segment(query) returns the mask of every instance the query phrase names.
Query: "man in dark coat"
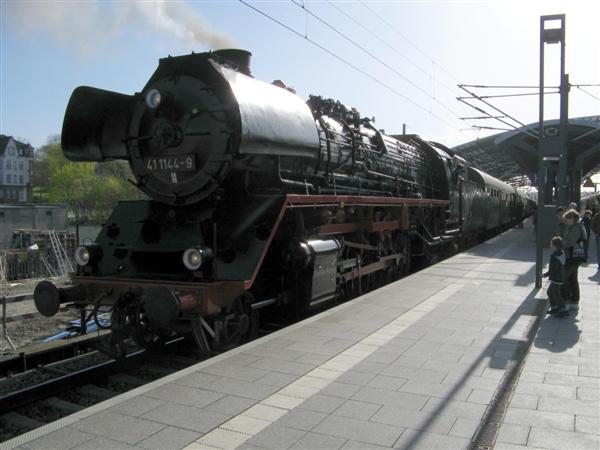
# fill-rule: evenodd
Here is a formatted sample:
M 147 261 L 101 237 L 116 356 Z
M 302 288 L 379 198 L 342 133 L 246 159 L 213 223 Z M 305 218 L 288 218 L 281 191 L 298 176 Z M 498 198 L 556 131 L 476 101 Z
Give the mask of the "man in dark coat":
M 567 304 L 569 309 L 578 310 L 580 297 L 578 278 L 578 269 L 581 262 L 574 258 L 574 250 L 577 244 L 587 240 L 585 229 L 581 222 L 579 213 L 575 210 L 568 210 L 564 215 L 566 226 L 563 236 L 563 249 L 566 255 L 565 274 L 565 282 L 562 287 L 562 295 Z
M 596 248 L 597 256 L 598 271 L 600 271 L 600 210 L 591 218 L 590 228 L 595 237 Z

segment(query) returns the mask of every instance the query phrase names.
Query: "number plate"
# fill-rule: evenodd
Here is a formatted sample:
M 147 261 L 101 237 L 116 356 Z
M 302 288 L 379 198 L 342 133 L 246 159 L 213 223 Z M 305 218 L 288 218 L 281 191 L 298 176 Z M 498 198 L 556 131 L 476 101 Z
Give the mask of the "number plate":
M 153 157 L 145 159 L 145 166 L 148 171 L 156 172 L 163 171 L 193 171 L 196 169 L 195 164 L 195 158 L 191 155 L 184 155 L 180 156 Z

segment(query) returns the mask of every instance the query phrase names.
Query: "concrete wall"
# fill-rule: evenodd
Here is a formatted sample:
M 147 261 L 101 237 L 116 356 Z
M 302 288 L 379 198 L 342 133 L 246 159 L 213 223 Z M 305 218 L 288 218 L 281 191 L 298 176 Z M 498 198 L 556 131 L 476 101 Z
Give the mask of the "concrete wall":
M 34 204 L 14 205 L 0 204 L 0 248 L 7 248 L 10 241 L 14 229 L 54 229 L 57 231 L 66 231 L 68 226 L 67 215 L 67 209 L 65 204 Z

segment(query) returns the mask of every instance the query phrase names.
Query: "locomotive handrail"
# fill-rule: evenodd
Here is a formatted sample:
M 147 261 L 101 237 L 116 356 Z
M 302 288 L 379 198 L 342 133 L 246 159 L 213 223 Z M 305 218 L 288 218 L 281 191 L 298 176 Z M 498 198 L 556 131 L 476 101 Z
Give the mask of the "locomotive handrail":
M 390 204 L 406 206 L 425 206 L 429 205 L 434 206 L 442 206 L 450 204 L 448 200 L 415 198 L 393 197 L 364 196 L 348 195 L 309 195 L 287 194 L 286 198 L 286 202 L 290 204 L 327 203 L 342 203 L 353 204 L 386 205 Z

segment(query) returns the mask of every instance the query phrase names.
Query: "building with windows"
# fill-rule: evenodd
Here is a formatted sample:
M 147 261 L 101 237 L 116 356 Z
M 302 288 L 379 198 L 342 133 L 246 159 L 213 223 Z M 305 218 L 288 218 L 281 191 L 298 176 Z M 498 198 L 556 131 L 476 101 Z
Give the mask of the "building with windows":
M 31 145 L 20 142 L 10 136 L 0 135 L 0 203 L 26 203 L 32 201 L 32 179 L 33 157 L 33 149 Z

